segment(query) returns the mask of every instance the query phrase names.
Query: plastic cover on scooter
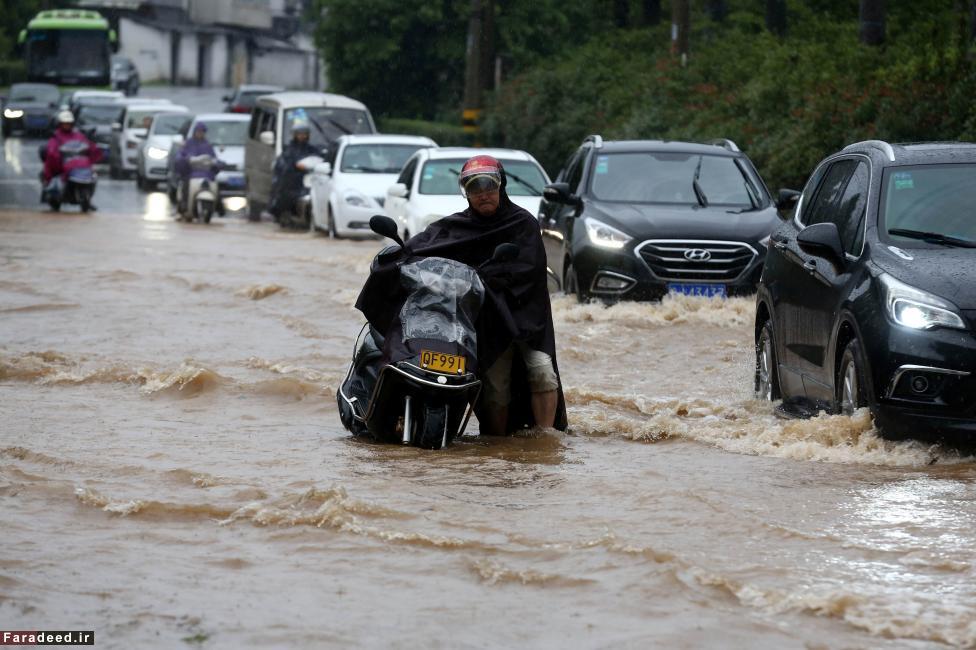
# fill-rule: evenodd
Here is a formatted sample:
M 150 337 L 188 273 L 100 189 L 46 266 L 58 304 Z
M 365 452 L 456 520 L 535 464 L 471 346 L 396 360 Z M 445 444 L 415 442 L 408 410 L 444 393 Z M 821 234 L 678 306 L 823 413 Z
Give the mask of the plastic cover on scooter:
M 421 339 L 456 343 L 473 352 L 477 350 L 477 339 L 474 321 L 483 303 L 485 291 L 481 279 L 473 268 L 457 261 L 436 257 L 429 257 L 401 266 L 400 271 L 400 282 L 409 294 L 402 307 L 400 314 L 403 342 Z

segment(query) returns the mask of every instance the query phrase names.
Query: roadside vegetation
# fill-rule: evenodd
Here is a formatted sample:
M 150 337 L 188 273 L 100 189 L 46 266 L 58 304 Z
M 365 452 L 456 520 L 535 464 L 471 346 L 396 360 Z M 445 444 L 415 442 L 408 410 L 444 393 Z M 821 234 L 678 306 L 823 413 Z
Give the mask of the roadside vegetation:
M 880 138 L 896 141 L 976 139 L 976 105 L 970 99 L 976 76 L 976 46 L 972 41 L 972 2 L 923 0 L 887 4 L 884 43 L 873 46 L 860 42 L 858 2 L 837 0 L 786 0 L 785 29 L 771 29 L 763 3 L 756 0 L 692 1 L 689 57 L 685 66 L 671 50 L 670 2 L 663 1 L 657 25 L 643 13 L 649 3 L 594 0 L 524 3 L 496 0 L 496 51 L 500 53 L 504 71 L 501 86 L 487 97 L 480 142 L 529 150 L 553 174 L 586 135 L 599 132 L 606 138 L 733 139 L 751 156 L 771 186 L 800 187 L 812 166 L 829 152 L 859 139 Z M 416 0 L 415 12 L 392 0 L 317 0 L 328 10 L 318 32 L 334 90 L 362 98 L 380 117 L 459 122 L 469 0 L 430 4 Z M 350 46 L 352 33 L 366 34 L 365 40 Z

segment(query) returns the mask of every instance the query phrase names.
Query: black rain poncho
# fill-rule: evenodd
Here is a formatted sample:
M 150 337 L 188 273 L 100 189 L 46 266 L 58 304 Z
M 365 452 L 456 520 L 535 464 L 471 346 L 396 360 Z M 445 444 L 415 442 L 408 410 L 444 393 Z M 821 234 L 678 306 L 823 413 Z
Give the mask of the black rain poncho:
M 320 150 L 308 143 L 301 143 L 293 141 L 283 148 L 282 152 L 275 162 L 273 172 L 270 200 L 268 208 L 271 213 L 279 216 L 284 212 L 294 210 L 294 203 L 304 192 L 303 180 L 306 172 L 295 168 L 296 163 L 308 156 L 320 156 Z
M 505 191 L 503 182 L 498 210 L 490 217 L 483 217 L 470 208 L 437 221 L 405 243 L 405 247 L 378 257 L 355 305 L 379 332 L 386 334 L 397 317 L 406 296 L 399 280 L 399 267 L 403 262 L 434 256 L 456 260 L 477 269 L 485 284 L 486 296 L 478 321 L 478 366 L 486 371 L 514 341 L 524 341 L 530 348 L 547 353 L 552 358 L 555 371 L 559 374 L 556 361 L 555 340 L 547 282 L 546 257 L 538 222 L 530 213 L 513 203 Z M 514 431 L 534 424 L 525 369 L 517 353 L 512 368 L 511 399 L 507 431 Z M 491 262 L 481 267 L 492 255 L 496 247 L 503 243 L 515 243 L 521 251 L 515 260 L 507 262 Z M 565 402 L 560 381 L 555 428 L 564 431 L 567 426 Z M 480 408 L 476 408 L 479 421 L 484 421 Z

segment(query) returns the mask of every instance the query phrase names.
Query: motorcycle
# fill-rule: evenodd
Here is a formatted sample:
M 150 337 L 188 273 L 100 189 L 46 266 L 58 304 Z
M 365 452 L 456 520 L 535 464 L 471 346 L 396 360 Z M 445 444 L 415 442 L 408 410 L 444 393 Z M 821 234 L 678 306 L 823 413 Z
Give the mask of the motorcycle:
M 95 191 L 97 179 L 88 154 L 89 145 L 85 141 L 73 140 L 61 145 L 58 149 L 65 172 L 52 178 L 43 191 L 42 201 L 47 203 L 53 211 L 59 211 L 63 203 L 79 205 L 82 212 L 87 213 L 91 208 L 91 200 Z M 45 156 L 43 152 L 40 157 L 44 160 Z
M 311 223 L 311 198 L 310 194 L 311 182 L 311 173 L 318 164 L 325 162 L 322 157 L 313 155 L 304 157 L 297 162 L 296 166 L 303 172 L 302 189 L 288 210 L 283 211 L 280 217 L 279 225 L 283 228 L 308 229 Z
M 407 294 L 398 319 L 387 333 L 380 333 L 367 322 L 357 338 L 351 364 L 337 394 L 341 422 L 353 435 L 367 437 L 382 442 L 396 442 L 428 449 L 445 448 L 463 434 L 481 390 L 477 364 L 477 334 L 475 325 L 485 298 L 485 289 L 477 270 L 457 261 L 434 256 L 401 264 L 399 271 L 399 281 Z M 384 216 L 374 216 L 370 222 L 371 230 L 402 245 L 394 220 Z M 500 244 L 490 261 L 498 262 L 509 261 L 517 256 L 518 248 L 513 244 Z M 390 245 L 379 254 L 394 252 L 398 248 Z
M 180 205 L 180 220 L 190 221 L 197 220 L 203 223 L 209 223 L 214 213 L 218 208 L 218 193 L 216 189 L 216 181 L 206 178 L 192 177 L 183 182 L 186 195 Z M 189 164 L 192 172 L 206 172 L 212 174 L 224 165 L 219 160 L 208 154 L 200 154 L 189 158 Z

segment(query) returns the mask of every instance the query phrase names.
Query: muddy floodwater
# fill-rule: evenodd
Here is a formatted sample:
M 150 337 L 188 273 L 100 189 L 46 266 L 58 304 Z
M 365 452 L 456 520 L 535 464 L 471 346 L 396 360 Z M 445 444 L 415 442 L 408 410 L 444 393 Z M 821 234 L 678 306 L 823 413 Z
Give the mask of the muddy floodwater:
M 692 299 L 603 307 L 554 296 L 558 351 L 569 409 L 569 433 L 538 431 L 514 438 L 478 438 L 476 422 L 463 442 L 439 453 L 352 440 L 339 423 L 334 396 L 362 321 L 352 306 L 378 241 L 337 241 L 230 218 L 205 226 L 174 223 L 162 193 L 127 213 L 103 210 L 89 216 L 0 210 L 0 629 L 94 629 L 99 648 L 183 647 L 890 648 L 976 647 L 976 458 L 939 447 L 879 440 L 867 412 L 802 421 L 779 420 L 770 405 L 751 399 L 753 301 Z

